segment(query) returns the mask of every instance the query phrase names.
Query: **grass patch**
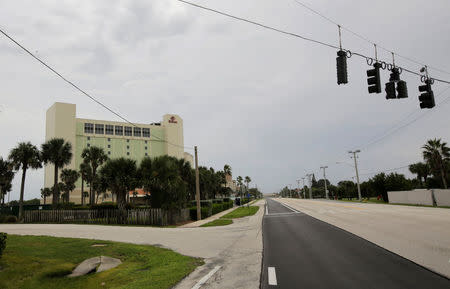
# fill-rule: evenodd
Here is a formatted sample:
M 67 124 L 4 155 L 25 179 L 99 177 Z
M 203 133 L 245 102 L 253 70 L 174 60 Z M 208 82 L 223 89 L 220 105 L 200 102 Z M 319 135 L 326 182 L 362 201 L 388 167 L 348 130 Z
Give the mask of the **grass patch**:
M 216 220 L 206 223 L 200 226 L 201 227 L 221 226 L 223 226 L 228 225 L 233 223 L 234 222 L 230 219 L 216 219 Z
M 259 208 L 259 206 L 252 206 L 246 207 L 248 206 L 242 206 L 227 214 L 221 217 L 223 219 L 231 219 L 244 217 L 249 216 L 255 215 Z
M 75 288 L 157 288 L 171 288 L 198 266 L 204 264 L 201 259 L 184 256 L 170 250 L 151 246 L 129 244 L 116 242 L 68 238 L 62 238 L 38 236 L 26 236 L 8 235 L 7 246 L 0 261 L 0 288 L 50 288 L 62 288 L 66 289 Z M 102 255 L 121 259 L 122 264 L 115 268 L 107 271 L 69 279 L 65 276 L 73 270 L 82 260 Z M 95 244 L 107 244 L 103 247 L 91 247 Z

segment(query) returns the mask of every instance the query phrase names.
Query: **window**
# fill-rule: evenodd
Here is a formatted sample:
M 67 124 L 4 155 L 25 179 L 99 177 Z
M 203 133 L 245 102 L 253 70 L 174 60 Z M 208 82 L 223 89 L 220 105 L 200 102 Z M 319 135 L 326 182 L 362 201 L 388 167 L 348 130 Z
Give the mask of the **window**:
M 134 127 L 133 129 L 133 133 L 135 137 L 141 137 L 141 128 L 137 127 Z
M 146 138 L 150 137 L 150 128 L 143 128 L 142 131 L 142 136 L 144 137 L 148 137 Z
M 102 124 L 95 124 L 95 134 L 104 134 L 104 125 Z
M 145 144 L 147 144 L 147 141 L 145 141 Z
M 105 134 L 109 135 L 113 135 L 114 133 L 114 126 L 112 125 L 105 125 Z
M 130 154 L 128 151 L 127 153 L 128 157 Z
M 111 153 L 112 152 L 108 151 L 108 155 L 111 155 Z
M 84 132 L 87 133 L 93 133 L 94 131 L 94 125 L 91 123 L 85 123 L 84 126 Z
M 145 146 L 145 150 L 147 150 L 147 146 Z
M 90 145 L 91 144 L 87 143 L 87 147 L 90 147 Z
M 146 151 L 145 156 L 148 156 L 148 153 Z
M 127 149 L 129 149 L 129 146 L 127 144 Z
M 127 136 L 132 136 L 132 128 L 130 127 L 125 127 L 124 135 Z
M 87 138 L 88 142 L 90 139 L 89 135 Z
M 112 141 L 111 140 L 111 138 L 108 138 L 108 142 Z
M 111 148 L 111 146 L 112 145 L 108 144 L 108 148 Z
M 115 126 L 115 135 L 123 135 L 123 126 Z
M 129 139 L 127 139 L 127 143 L 129 143 Z

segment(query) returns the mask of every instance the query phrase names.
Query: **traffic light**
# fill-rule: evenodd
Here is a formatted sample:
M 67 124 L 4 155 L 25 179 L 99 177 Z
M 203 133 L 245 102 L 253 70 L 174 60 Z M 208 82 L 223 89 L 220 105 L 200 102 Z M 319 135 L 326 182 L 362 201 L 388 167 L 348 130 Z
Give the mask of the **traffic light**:
M 392 68 L 389 81 L 391 82 L 395 82 L 400 81 L 400 72 L 398 68 L 397 67 L 393 67 L 395 68 Z
M 419 91 L 421 92 L 425 92 L 419 96 L 420 106 L 421 109 L 428 108 L 432 109 L 435 105 L 435 103 L 434 94 L 431 87 L 431 81 L 430 79 L 426 79 L 424 85 L 419 86 Z
M 397 83 L 397 98 L 406 98 L 408 97 L 407 86 L 406 82 L 402 80 L 399 80 Z
M 396 96 L 395 82 L 390 81 L 385 84 L 386 98 L 387 99 L 394 99 L 398 98 Z
M 371 93 L 381 93 L 381 86 L 380 71 L 381 65 L 378 61 L 373 65 L 374 69 L 367 70 L 367 78 L 368 76 L 367 82 L 369 86 L 368 87 L 368 92 Z
M 336 63 L 337 65 L 337 81 L 338 85 L 348 83 L 347 66 L 347 61 L 346 52 L 342 50 L 339 50 L 337 53 Z

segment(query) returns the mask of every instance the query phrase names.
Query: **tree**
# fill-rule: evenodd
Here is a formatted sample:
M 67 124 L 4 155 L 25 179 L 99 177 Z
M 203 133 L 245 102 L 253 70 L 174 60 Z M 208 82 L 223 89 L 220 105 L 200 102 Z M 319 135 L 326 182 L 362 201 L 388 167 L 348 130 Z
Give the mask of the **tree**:
M 230 166 L 227 164 L 224 165 L 224 170 L 223 170 L 226 175 L 230 175 L 231 177 L 232 173 L 232 169 L 231 166 Z
M 186 207 L 189 195 L 188 190 L 188 183 L 190 179 L 190 173 L 186 172 L 185 178 L 184 180 L 182 172 L 185 168 L 185 163 L 180 161 L 173 157 L 167 156 L 161 156 L 152 159 L 148 158 L 143 159 L 139 168 L 139 174 L 144 191 L 150 193 L 150 202 L 152 207 L 157 208 L 161 208 L 170 210 L 175 209 L 180 209 Z
M 85 203 L 85 202 L 84 181 L 87 180 L 92 173 L 89 164 L 85 162 L 82 162 L 80 165 L 79 171 L 81 178 L 81 204 L 84 205 Z
M 424 183 L 428 182 L 427 181 L 427 179 L 430 174 L 430 168 L 428 164 L 420 162 L 412 164 L 409 167 L 410 172 L 417 175 L 417 179 L 419 183 L 420 187 L 423 187 Z
M 249 188 L 249 183 L 251 182 L 251 178 L 248 176 L 245 177 L 245 184 L 246 182 L 247 191 Z
M 238 176 L 237 179 L 236 178 L 238 184 L 241 196 L 242 198 L 242 190 L 243 180 L 242 176 Z
M 85 163 L 89 164 L 91 174 L 88 175 L 88 181 L 90 185 L 90 192 L 89 190 L 90 198 L 90 205 L 93 205 L 95 201 L 95 197 L 93 193 L 93 187 L 95 180 L 97 176 L 97 169 L 104 163 L 109 159 L 105 152 L 103 148 L 92 146 L 83 150 L 81 155 Z
M 78 179 L 80 175 L 77 171 L 70 169 L 63 169 L 61 172 L 61 179 L 63 184 L 64 184 L 63 188 L 65 200 L 67 204 L 70 200 L 70 192 L 74 190 L 75 188 L 75 184 Z
M 435 176 L 440 175 L 444 189 L 447 189 L 446 172 L 446 165 L 450 160 L 450 149 L 445 142 L 441 142 L 441 139 L 434 139 L 432 140 L 428 140 L 426 144 L 422 147 L 423 149 L 423 156 L 425 160 L 432 170 Z
M 46 198 L 50 196 L 52 194 L 52 190 L 49 188 L 41 188 L 41 196 L 44 200 L 44 205 L 46 205 Z
M 37 169 L 42 167 L 42 165 L 39 151 L 36 146 L 33 145 L 29 142 L 20 142 L 16 147 L 12 149 L 9 155 L 9 160 L 13 166 L 16 171 L 22 168 L 22 176 L 20 192 L 19 209 L 19 220 L 22 221 L 23 219 L 23 207 L 24 189 L 27 169 Z
M 45 164 L 54 164 L 54 178 L 53 195 L 52 202 L 55 206 L 59 201 L 59 196 L 60 192 L 56 190 L 59 188 L 55 185 L 58 183 L 58 170 L 66 165 L 70 164 L 72 157 L 72 146 L 69 142 L 65 142 L 64 138 L 53 138 L 45 142 L 41 147 L 42 159 Z
M 11 191 L 12 187 L 12 181 L 14 177 L 14 174 L 13 167 L 12 163 L 0 157 L 0 192 L 1 202 L 3 206 L 5 202 L 5 197 L 7 193 Z
M 136 186 L 137 169 L 136 165 L 136 161 L 129 159 L 121 158 L 108 160 L 99 171 L 100 175 L 104 179 L 108 189 L 117 196 L 117 200 L 118 206 L 120 213 L 120 219 L 122 223 L 125 220 L 126 214 L 126 197 L 130 191 L 134 190 Z

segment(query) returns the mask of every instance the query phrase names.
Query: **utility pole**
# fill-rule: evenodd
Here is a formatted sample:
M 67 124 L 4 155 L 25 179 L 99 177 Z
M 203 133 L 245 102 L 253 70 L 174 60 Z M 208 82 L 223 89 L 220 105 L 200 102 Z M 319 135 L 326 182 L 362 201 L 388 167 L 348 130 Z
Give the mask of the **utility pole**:
M 194 147 L 195 151 L 195 169 L 196 187 L 196 197 L 197 215 L 197 220 L 201 220 L 201 214 L 200 195 L 199 174 L 198 165 L 198 159 L 197 146 Z
M 302 187 L 303 194 L 303 198 L 306 199 L 306 196 L 304 188 L 305 186 L 305 177 L 302 177 L 303 183 L 303 189 Z
M 328 201 L 329 197 L 327 187 L 327 182 L 326 175 L 325 171 L 327 167 L 328 169 L 328 166 L 322 166 L 321 169 L 323 169 L 324 183 L 326 198 Z
M 312 199 L 312 178 L 313 174 L 307 174 L 307 175 L 309 182 L 310 186 L 309 187 L 309 199 Z
M 289 186 L 289 198 L 292 198 L 291 194 L 292 188 L 292 184 L 287 185 Z
M 297 182 L 297 187 L 298 197 L 300 200 L 300 186 L 299 188 L 300 184 L 300 179 L 298 179 Z
M 355 167 L 357 181 L 358 197 L 360 202 L 362 201 L 360 185 L 358 169 L 357 164 L 357 156 L 356 154 L 361 152 L 360 150 L 356 150 L 354 151 L 348 151 L 348 153 L 353 154 L 354 163 Z

